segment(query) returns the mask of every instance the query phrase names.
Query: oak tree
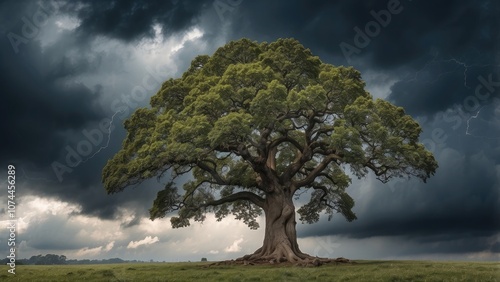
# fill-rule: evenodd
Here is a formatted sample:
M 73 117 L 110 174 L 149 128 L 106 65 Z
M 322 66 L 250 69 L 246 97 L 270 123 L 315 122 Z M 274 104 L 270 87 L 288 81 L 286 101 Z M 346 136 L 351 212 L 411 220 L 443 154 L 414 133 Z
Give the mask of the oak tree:
M 174 228 L 190 226 L 190 220 L 203 221 L 207 213 L 214 213 L 218 221 L 232 213 L 254 230 L 260 226 L 256 220 L 263 212 L 265 217 L 265 234 L 262 247 L 242 260 L 270 260 L 295 262 L 312 259 L 309 255 L 301 252 L 297 243 L 296 226 L 296 212 L 302 222 L 315 223 L 323 212 L 330 218 L 336 213 L 341 213 L 349 222 L 357 218 L 352 209 L 355 203 L 345 190 L 351 183 L 350 175 L 360 178 L 373 173 L 382 183 L 396 177 L 417 177 L 425 181 L 434 173 L 438 166 L 433 156 L 418 140 L 421 129 L 418 123 L 401 108 L 381 99 L 374 100 L 368 92 L 359 72 L 353 68 L 324 63 L 295 39 L 280 39 L 272 43 L 259 43 L 243 39 L 233 41 L 218 49 L 212 56 L 202 55 L 196 57 L 182 77 L 165 81 L 158 92 L 151 98 L 150 107 L 137 109 L 124 125 L 128 133 L 121 149 L 107 164 L 103 170 L 103 183 L 108 193 L 116 193 L 131 185 L 138 184 L 147 179 L 171 174 L 171 180 L 158 193 L 150 212 L 151 219 L 161 218 L 172 212 L 171 223 Z M 310 195 L 308 202 L 295 211 L 294 196 Z M 190 180 L 177 187 L 175 180 L 186 173 Z

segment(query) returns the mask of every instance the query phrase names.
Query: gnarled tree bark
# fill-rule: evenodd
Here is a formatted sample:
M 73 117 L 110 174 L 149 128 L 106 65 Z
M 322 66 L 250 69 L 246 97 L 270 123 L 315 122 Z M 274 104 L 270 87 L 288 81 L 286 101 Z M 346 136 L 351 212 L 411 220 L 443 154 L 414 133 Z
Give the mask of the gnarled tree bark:
M 309 259 L 315 258 L 300 251 L 297 241 L 296 227 L 295 208 L 292 198 L 292 192 L 288 189 L 284 189 L 276 187 L 273 193 L 268 194 L 265 200 L 263 207 L 266 222 L 265 229 L 265 234 L 262 247 L 250 255 L 238 259 L 240 260 L 259 261 L 292 262 L 298 262 Z

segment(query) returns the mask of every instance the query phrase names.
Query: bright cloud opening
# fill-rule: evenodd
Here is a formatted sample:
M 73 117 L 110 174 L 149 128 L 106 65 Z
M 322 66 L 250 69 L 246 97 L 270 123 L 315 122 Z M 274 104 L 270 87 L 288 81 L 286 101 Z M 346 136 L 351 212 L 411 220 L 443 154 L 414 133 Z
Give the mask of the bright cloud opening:
M 243 238 L 241 238 L 239 239 L 234 241 L 232 245 L 226 248 L 225 249 L 224 251 L 228 253 L 239 252 L 241 251 L 241 246 L 239 244 L 243 242 Z
M 137 241 L 132 241 L 128 244 L 127 248 L 130 249 L 134 249 L 142 245 L 147 245 L 155 243 L 159 241 L 159 239 L 156 235 L 155 237 L 147 236 L 145 239 Z
M 114 245 L 114 241 L 112 241 L 105 246 L 101 246 L 93 248 L 90 248 L 86 247 L 77 251 L 76 255 L 79 257 L 93 257 L 98 255 L 102 253 L 103 252 L 108 252 L 112 249 Z

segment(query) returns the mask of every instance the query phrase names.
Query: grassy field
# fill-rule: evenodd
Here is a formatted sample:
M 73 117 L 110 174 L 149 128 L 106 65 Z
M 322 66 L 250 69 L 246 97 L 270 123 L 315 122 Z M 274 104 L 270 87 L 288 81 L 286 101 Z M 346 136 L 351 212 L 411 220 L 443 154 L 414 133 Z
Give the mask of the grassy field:
M 15 275 L 9 274 L 7 265 L 0 267 L 0 281 L 95 281 L 496 281 L 500 282 L 500 262 L 445 262 L 423 261 L 358 261 L 354 264 L 329 264 L 318 267 L 273 266 L 269 265 L 262 266 L 225 265 L 208 267 L 210 263 L 152 263 L 132 264 L 39 266 L 21 265 L 17 266 Z

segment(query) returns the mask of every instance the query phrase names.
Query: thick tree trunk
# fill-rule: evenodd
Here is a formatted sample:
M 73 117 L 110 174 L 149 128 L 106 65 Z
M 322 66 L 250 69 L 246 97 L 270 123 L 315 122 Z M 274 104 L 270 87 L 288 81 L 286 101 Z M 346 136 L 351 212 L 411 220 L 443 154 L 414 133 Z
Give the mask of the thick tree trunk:
M 279 262 L 295 262 L 314 258 L 301 252 L 298 245 L 296 231 L 295 208 L 290 193 L 281 189 L 274 189 L 275 192 L 267 195 L 264 209 L 266 222 L 263 246 L 257 250 L 254 254 L 245 256 L 240 259 L 247 260 L 261 260 Z

